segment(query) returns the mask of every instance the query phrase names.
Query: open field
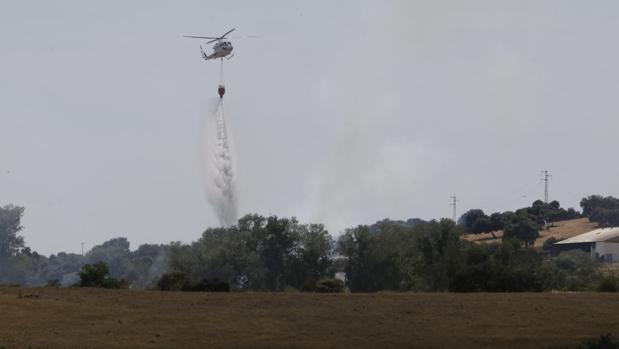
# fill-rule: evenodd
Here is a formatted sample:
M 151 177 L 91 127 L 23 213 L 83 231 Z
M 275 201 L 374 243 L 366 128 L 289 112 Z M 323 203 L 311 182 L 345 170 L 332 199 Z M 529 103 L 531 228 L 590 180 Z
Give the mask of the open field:
M 535 242 L 534 247 L 542 247 L 544 242 L 551 237 L 558 239 L 565 239 L 596 229 L 597 225 L 596 223 L 589 222 L 588 218 L 581 218 L 577 219 L 555 222 L 553 227 L 547 230 L 540 231 L 540 237 Z M 502 230 L 495 233 L 496 238 L 493 237 L 491 233 L 475 234 L 468 234 L 464 236 L 464 239 L 475 242 L 486 243 L 500 242 L 502 235 Z
M 221 294 L 85 289 L 34 289 L 0 288 L 0 344 L 9 348 L 196 348 L 213 347 L 236 348 L 405 348 L 546 348 L 551 345 L 568 345 L 606 333 L 619 334 L 619 294 L 579 293 L 497 294 L 431 294 L 393 293 L 363 294 L 237 293 Z

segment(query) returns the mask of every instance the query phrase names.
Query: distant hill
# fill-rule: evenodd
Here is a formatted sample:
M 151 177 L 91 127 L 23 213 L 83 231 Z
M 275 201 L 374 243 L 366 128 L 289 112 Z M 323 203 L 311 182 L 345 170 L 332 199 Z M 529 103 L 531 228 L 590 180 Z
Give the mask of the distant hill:
M 575 219 L 555 222 L 550 229 L 540 231 L 540 238 L 537 239 L 534 244 L 535 247 L 542 247 L 544 242 L 548 239 L 552 237 L 559 240 L 562 240 L 593 230 L 597 228 L 597 224 L 589 221 L 588 218 L 579 218 Z M 495 233 L 496 238 L 493 238 L 492 233 L 472 234 L 467 234 L 463 236 L 464 239 L 479 243 L 487 243 L 500 242 L 502 237 L 503 231 L 499 231 Z

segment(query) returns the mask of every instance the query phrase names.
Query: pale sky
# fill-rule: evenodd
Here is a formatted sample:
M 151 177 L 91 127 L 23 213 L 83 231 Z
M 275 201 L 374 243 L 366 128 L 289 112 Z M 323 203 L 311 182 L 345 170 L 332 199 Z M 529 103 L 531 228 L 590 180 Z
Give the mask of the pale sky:
M 335 236 L 349 226 L 383 219 L 450 217 L 449 196 L 458 195 L 460 213 L 475 207 L 489 212 L 518 209 L 543 196 L 540 169 L 551 170 L 550 198 L 576 208 L 581 197 L 591 194 L 619 195 L 617 92 L 619 88 L 619 3 L 612 1 L 247 1 L 4 1 L 0 2 L 0 203 L 26 206 L 23 234 L 28 245 L 41 253 L 78 252 L 82 241 L 88 247 L 118 236 L 128 237 L 134 248 L 143 243 L 189 242 L 198 238 L 206 227 L 218 224 L 206 198 L 200 164 L 200 121 L 216 94 L 219 64 L 200 60 L 199 40 L 183 39 L 182 35 L 217 35 L 236 27 L 235 36 L 259 35 L 260 39 L 231 39 L 236 56 L 225 63 L 226 115 L 234 141 L 239 212 L 297 216 L 302 222 L 323 222 Z

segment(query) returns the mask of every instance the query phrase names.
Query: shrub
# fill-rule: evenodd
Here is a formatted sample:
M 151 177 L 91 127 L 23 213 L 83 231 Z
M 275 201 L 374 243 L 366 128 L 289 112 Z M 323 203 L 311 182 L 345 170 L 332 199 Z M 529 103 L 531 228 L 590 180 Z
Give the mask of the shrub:
M 616 275 L 612 273 L 607 273 L 601 277 L 597 286 L 596 289 L 599 292 L 618 292 L 619 290 L 619 277 Z
M 310 280 L 306 280 L 303 284 L 301 288 L 301 292 L 315 292 L 316 290 L 316 286 L 317 284 L 315 280 L 311 279 Z
M 80 280 L 79 284 L 76 286 L 83 287 L 87 287 L 104 288 L 113 289 L 128 288 L 127 280 L 120 280 L 109 277 L 109 270 L 106 264 L 102 262 L 99 262 L 94 264 L 85 264 L 82 268 L 79 274 Z
M 173 291 L 196 292 L 230 292 L 230 286 L 227 282 L 221 281 L 216 278 L 211 280 L 205 279 L 195 283 L 185 274 L 181 272 L 174 272 L 163 274 L 157 283 L 157 289 L 163 291 Z
M 543 250 L 547 251 L 551 251 L 553 248 L 554 243 L 558 242 L 559 240 L 554 237 L 551 237 L 544 241 L 543 246 Z
M 191 282 L 187 275 L 183 273 L 179 272 L 174 272 L 168 273 L 162 275 L 158 281 L 156 288 L 162 291 L 188 291 L 191 286 Z
M 574 347 L 574 349 L 619 349 L 619 343 L 615 341 L 611 334 L 607 334 L 601 336 L 598 338 L 588 341 L 583 344 Z M 571 349 L 568 347 L 564 347 L 560 349 Z
M 216 278 L 211 281 L 205 278 L 201 281 L 197 283 L 191 285 L 189 291 L 196 292 L 230 292 L 230 287 L 228 283 L 220 280 Z
M 319 280 L 316 284 L 315 292 L 320 293 L 340 293 L 344 291 L 344 282 L 338 279 L 332 278 L 326 279 Z

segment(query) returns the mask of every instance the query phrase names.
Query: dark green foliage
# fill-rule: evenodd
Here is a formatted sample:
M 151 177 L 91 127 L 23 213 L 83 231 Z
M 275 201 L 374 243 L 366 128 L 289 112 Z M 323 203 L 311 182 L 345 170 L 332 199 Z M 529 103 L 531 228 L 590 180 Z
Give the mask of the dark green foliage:
M 300 290 L 302 292 L 315 292 L 317 284 L 316 280 L 310 279 L 303 283 L 303 284 Z
M 45 257 L 23 245 L 23 238 L 18 236 L 23 209 L 9 206 L 0 209 L 0 243 L 4 252 L 0 266 L 0 282 L 42 286 L 49 280 L 54 287 L 74 284 L 80 275 L 79 285 L 85 287 L 125 288 L 128 280 L 132 287 L 185 291 L 226 292 L 231 290 L 261 290 L 280 291 L 294 289 L 306 292 L 340 292 L 344 287 L 341 281 L 332 279 L 336 272 L 345 271 L 346 285 L 352 292 L 399 291 L 453 291 L 468 292 L 537 291 L 554 289 L 569 290 L 598 290 L 613 291 L 617 285 L 600 273 L 588 254 L 575 251 L 544 260 L 539 252 L 531 247 L 543 225 L 555 219 L 579 214 L 573 210 L 563 210 L 557 201 L 546 204 L 538 200 L 530 206 L 513 212 L 494 213 L 488 216 L 482 210 L 472 210 L 464 214 L 457 225 L 450 219 L 427 221 L 417 219 L 404 221 L 382 220 L 371 226 L 360 226 L 346 230 L 336 244 L 321 224 L 301 224 L 294 218 L 280 218 L 276 216 L 246 215 L 233 227 L 207 229 L 198 240 L 190 244 L 144 245 L 132 252 L 127 238 L 116 238 L 94 247 L 85 256 L 63 253 Z M 613 222 L 614 198 L 583 199 L 586 211 L 601 221 Z M 504 230 L 504 241 L 500 244 L 478 246 L 460 238 L 464 232 L 478 233 Z M 548 240 L 543 249 L 552 249 L 552 240 Z
M 5 265 L 7 260 L 11 257 L 16 255 L 24 246 L 24 239 L 17 234 L 22 230 L 21 219 L 24 211 L 23 207 L 8 205 L 9 206 L 0 207 L 0 268 Z M 2 274 L 2 270 L 0 269 L 0 275 Z
M 614 227 L 619 226 L 619 199 L 611 196 L 604 197 L 600 195 L 592 195 L 582 199 L 580 203 L 583 210 L 583 214 L 589 218 L 593 222 L 599 223 L 600 226 L 605 227 Z
M 544 241 L 543 247 L 543 251 L 544 250 L 550 251 L 553 247 L 553 245 L 557 242 L 562 240 L 556 239 L 555 237 L 551 237 Z
M 591 221 L 596 222 L 602 227 L 619 227 L 619 209 L 596 209 L 590 218 Z
M 204 279 L 199 282 L 192 284 L 189 291 L 196 292 L 230 292 L 230 285 L 226 282 L 221 281 L 216 278 L 212 280 Z
M 514 240 L 506 240 L 500 245 L 470 245 L 464 253 L 465 257 L 464 262 L 451 280 L 449 290 L 459 292 L 473 292 L 477 291 L 494 292 L 539 292 L 545 290 L 545 273 L 541 256 L 534 250 L 527 248 L 523 248 L 519 242 Z
M 600 195 L 591 195 L 581 200 L 580 205 L 583 210 L 583 214 L 587 217 L 591 217 L 596 210 L 603 209 L 601 210 L 615 209 L 619 208 L 619 199 L 614 197 L 610 196 L 605 197 Z
M 450 220 L 426 222 L 409 229 L 393 228 L 383 228 L 380 233 L 372 234 L 363 226 L 348 230 L 338 241 L 338 251 L 345 261 L 344 268 L 346 272 L 348 286 L 352 292 L 369 292 L 385 290 L 443 291 L 474 292 L 478 291 L 493 292 L 536 292 L 559 287 L 561 282 L 553 277 L 557 268 L 545 262 L 539 252 L 523 245 L 520 241 L 513 239 L 506 239 L 500 244 L 474 244 L 460 239 L 461 229 Z
M 516 239 L 531 247 L 535 241 L 539 236 L 539 232 L 540 226 L 529 215 L 521 213 L 512 217 L 510 220 L 505 222 L 503 238 L 506 239 Z
M 80 281 L 78 285 L 80 287 L 88 287 L 103 288 L 116 289 L 127 288 L 129 284 L 124 280 L 115 279 L 109 276 L 109 268 L 102 262 L 98 262 L 93 264 L 85 264 L 79 273 Z
M 211 280 L 203 279 L 197 282 L 193 282 L 186 274 L 179 272 L 173 272 L 171 273 L 163 274 L 157 283 L 157 290 L 166 291 L 204 292 L 230 292 L 230 287 L 228 283 L 215 279 Z
M 205 231 L 200 239 L 190 245 L 174 244 L 170 251 L 170 270 L 186 273 L 193 280 L 212 279 L 216 278 L 227 283 L 234 289 L 240 290 L 249 289 L 265 289 L 273 291 L 281 291 L 290 286 L 300 290 L 307 280 L 316 280 L 330 276 L 332 263 L 333 241 L 323 225 L 315 224 L 301 224 L 294 218 L 265 217 L 258 215 L 247 215 L 238 220 L 238 225 L 227 228 L 211 228 Z
M 607 334 L 601 336 L 598 338 L 586 341 L 584 344 L 579 345 L 575 347 L 568 347 L 556 348 L 559 349 L 619 349 L 619 343 L 613 338 L 611 334 Z
M 174 272 L 170 273 L 163 274 L 157 282 L 156 290 L 165 291 L 184 291 L 188 290 L 191 286 L 191 281 L 188 276 L 184 273 L 180 272 Z
M 458 221 L 458 224 L 460 224 L 466 232 L 476 234 L 484 232 L 490 231 L 491 227 L 490 218 L 485 214 L 483 210 L 477 209 L 471 209 L 463 214 Z
M 557 257 L 551 259 L 549 262 L 551 269 L 555 271 L 551 276 L 554 281 L 548 280 L 549 284 L 547 288 L 568 290 L 569 291 L 582 291 L 589 290 L 598 282 L 600 275 L 596 262 L 592 260 L 589 253 L 579 250 L 572 250 L 560 253 Z
M 510 230 L 510 237 L 515 237 L 526 243 L 530 243 L 530 239 L 535 235 L 529 227 L 536 226 L 538 230 L 551 222 L 570 219 L 579 218 L 581 215 L 572 208 L 566 210 L 560 207 L 559 201 L 553 201 L 547 204 L 538 199 L 529 207 L 519 209 L 515 212 L 494 213 L 488 216 L 481 210 L 477 209 L 473 209 L 468 211 L 458 220 L 458 224 L 468 233 L 477 234 L 491 232 L 494 237 L 494 232 L 501 230 Z
M 428 222 L 418 218 L 412 218 L 405 221 L 401 220 L 393 220 L 386 218 L 373 224 L 368 227 L 371 233 L 382 233 L 382 227 L 398 227 L 403 229 L 412 228 L 419 224 L 426 223 Z
M 616 274 L 612 273 L 607 273 L 602 275 L 600 279 L 596 288 L 596 291 L 601 292 L 619 292 L 619 278 Z
M 430 223 L 422 223 L 413 227 L 405 227 L 387 222 L 380 225 L 380 233 L 371 233 L 367 226 L 363 226 L 347 229 L 337 242 L 337 251 L 341 257 L 340 262 L 347 277 L 348 286 L 355 292 L 372 292 L 385 289 L 392 290 L 407 290 L 413 288 L 411 284 L 416 278 L 409 274 L 409 268 L 408 253 L 417 253 L 416 247 L 418 236 L 411 233 Z
M 332 278 L 324 279 L 320 280 L 316 283 L 315 292 L 320 293 L 339 293 L 344 292 L 345 287 L 344 282 L 338 279 Z

